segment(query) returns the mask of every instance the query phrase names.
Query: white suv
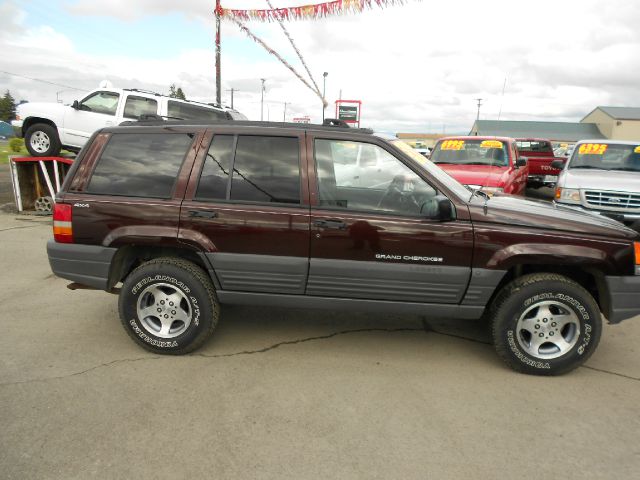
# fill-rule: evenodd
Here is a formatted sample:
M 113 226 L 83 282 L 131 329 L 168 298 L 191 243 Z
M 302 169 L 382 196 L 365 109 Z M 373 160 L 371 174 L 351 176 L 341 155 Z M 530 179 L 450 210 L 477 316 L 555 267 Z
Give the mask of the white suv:
M 72 151 L 79 151 L 96 130 L 109 126 L 116 126 L 124 121 L 137 120 L 142 116 L 157 116 L 172 119 L 195 120 L 200 122 L 224 119 L 231 120 L 246 120 L 245 116 L 235 110 L 224 107 L 218 107 L 204 103 L 182 100 L 143 90 L 128 89 L 100 88 L 89 93 L 81 100 L 74 101 L 72 105 L 64 105 L 57 103 L 26 103 L 18 106 L 13 126 L 18 128 L 24 138 L 27 150 L 34 156 L 57 156 L 62 148 Z

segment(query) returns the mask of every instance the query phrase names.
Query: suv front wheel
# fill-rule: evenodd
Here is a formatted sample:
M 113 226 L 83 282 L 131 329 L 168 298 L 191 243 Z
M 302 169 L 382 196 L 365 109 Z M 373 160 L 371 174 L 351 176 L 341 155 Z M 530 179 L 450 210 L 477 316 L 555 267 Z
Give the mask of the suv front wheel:
M 523 276 L 506 285 L 497 295 L 490 312 L 492 320 L 493 340 L 498 354 L 511 368 L 524 373 L 542 375 L 557 375 L 573 370 L 585 362 L 596 349 L 601 335 L 602 323 L 599 307 L 591 295 L 582 287 L 573 281 L 561 275 L 546 273 L 538 273 Z
M 144 263 L 134 270 L 125 280 L 119 298 L 119 308 L 121 320 L 125 329 L 135 342 L 151 352 L 162 354 L 184 354 L 199 348 L 212 334 L 217 324 L 220 310 L 210 278 L 201 268 L 191 262 L 174 258 L 159 258 Z
M 37 123 L 28 128 L 25 134 L 25 146 L 31 155 L 38 157 L 57 156 L 61 150 L 61 145 L 57 130 L 54 126 L 42 123 Z

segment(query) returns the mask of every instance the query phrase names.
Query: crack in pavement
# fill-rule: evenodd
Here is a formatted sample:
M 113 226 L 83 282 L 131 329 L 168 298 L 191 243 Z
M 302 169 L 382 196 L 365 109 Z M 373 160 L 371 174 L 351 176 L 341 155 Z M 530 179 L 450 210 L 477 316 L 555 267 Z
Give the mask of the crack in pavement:
M 38 225 L 30 225 L 20 226 L 10 227 L 2 229 L 0 229 L 0 232 L 3 232 L 17 229 L 21 229 L 34 228 L 40 226 L 40 224 L 36 224 Z
M 636 381 L 640 381 L 640 377 L 635 377 L 628 375 L 610 371 L 609 370 L 601 369 L 598 368 L 585 365 L 583 365 L 579 368 L 583 368 L 603 373 L 608 374 L 609 374 Z
M 379 332 L 387 333 L 406 332 L 422 332 L 435 334 L 486 345 L 491 345 L 491 343 L 476 339 L 459 335 L 435 331 L 427 321 L 423 319 L 421 328 L 404 327 L 392 328 L 366 328 L 338 331 L 329 334 L 279 342 L 260 349 L 252 350 L 246 350 L 232 353 L 220 354 L 191 353 L 185 357 L 219 358 L 226 358 L 245 355 L 250 355 L 269 352 L 282 346 L 292 345 L 321 340 L 330 339 L 337 336 L 356 333 Z M 171 358 L 171 356 L 159 355 L 126 359 L 118 359 L 93 366 L 84 370 L 64 375 L 20 381 L 0 383 L 0 387 L 26 384 L 64 379 L 82 375 L 104 367 L 108 367 L 120 363 L 133 363 L 143 361 L 165 359 Z M 640 381 L 640 378 L 584 365 L 580 367 L 603 373 L 614 375 L 623 378 L 638 381 Z

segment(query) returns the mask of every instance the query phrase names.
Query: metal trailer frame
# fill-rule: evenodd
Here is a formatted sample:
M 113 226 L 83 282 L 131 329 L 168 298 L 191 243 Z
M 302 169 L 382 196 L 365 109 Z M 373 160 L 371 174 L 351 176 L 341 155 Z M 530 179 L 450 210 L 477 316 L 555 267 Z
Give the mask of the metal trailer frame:
M 17 165 L 31 163 L 39 165 L 41 174 L 51 198 L 55 199 L 56 193 L 60 190 L 65 174 L 61 164 L 72 165 L 74 161 L 74 158 L 60 157 L 27 157 L 9 156 L 10 174 L 16 207 L 20 213 L 24 211 L 20 183 L 20 173 Z M 53 177 L 53 183 L 45 162 L 52 162 Z

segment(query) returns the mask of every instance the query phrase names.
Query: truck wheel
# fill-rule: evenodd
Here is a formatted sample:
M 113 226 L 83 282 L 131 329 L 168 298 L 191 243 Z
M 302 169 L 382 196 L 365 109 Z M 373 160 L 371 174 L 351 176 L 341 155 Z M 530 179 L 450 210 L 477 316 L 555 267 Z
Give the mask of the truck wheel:
M 28 128 L 25 134 L 25 145 L 30 154 L 37 157 L 56 156 L 60 153 L 61 145 L 57 130 L 56 128 L 50 125 L 41 123 L 37 123 Z
M 523 276 L 506 285 L 498 294 L 490 310 L 490 314 L 494 344 L 498 354 L 507 364 L 515 370 L 523 373 L 541 375 L 557 375 L 573 370 L 585 362 L 595 350 L 599 342 L 602 329 L 602 322 L 599 308 L 592 296 L 581 286 L 562 275 L 546 273 L 537 273 Z
M 201 268 L 190 262 L 175 258 L 159 258 L 147 262 L 135 269 L 125 280 L 119 298 L 119 308 L 122 324 L 129 335 L 142 347 L 155 353 L 179 355 L 190 352 L 200 347 L 211 335 L 217 324 L 220 310 L 210 278 Z

